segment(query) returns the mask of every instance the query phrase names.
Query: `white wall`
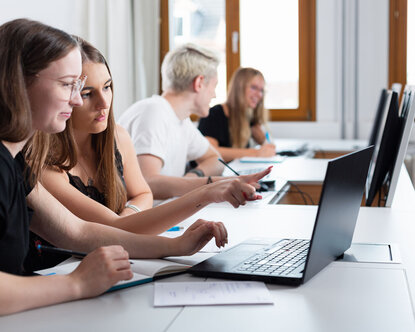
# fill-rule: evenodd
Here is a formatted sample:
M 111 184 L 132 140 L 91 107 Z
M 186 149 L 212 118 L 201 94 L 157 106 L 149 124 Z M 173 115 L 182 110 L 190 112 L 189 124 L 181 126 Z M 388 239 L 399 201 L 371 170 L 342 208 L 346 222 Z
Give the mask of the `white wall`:
M 273 137 L 334 138 L 368 138 L 381 88 L 387 87 L 388 49 L 388 14 L 389 0 L 317 0 L 317 45 L 316 82 L 317 122 L 274 122 L 270 124 Z M 86 37 L 91 28 L 84 9 L 86 0 L 0 0 L 0 24 L 17 17 L 29 17 L 57 27 L 71 33 Z M 117 99 L 117 91 L 123 91 L 123 86 L 116 82 L 115 99 Z M 118 63 L 116 67 L 111 64 L 114 77 L 116 77 L 118 68 L 122 64 Z M 147 91 L 148 96 L 158 91 Z M 159 17 L 154 17 L 156 23 Z M 153 55 L 158 58 L 158 54 Z
M 85 22 L 84 21 L 85 16 L 83 11 L 79 10 L 81 4 L 83 0 L 17 0 L 0 0 L 0 25 L 10 20 L 18 18 L 27 18 L 34 19 L 61 29 L 66 31 L 69 33 L 83 36 Z

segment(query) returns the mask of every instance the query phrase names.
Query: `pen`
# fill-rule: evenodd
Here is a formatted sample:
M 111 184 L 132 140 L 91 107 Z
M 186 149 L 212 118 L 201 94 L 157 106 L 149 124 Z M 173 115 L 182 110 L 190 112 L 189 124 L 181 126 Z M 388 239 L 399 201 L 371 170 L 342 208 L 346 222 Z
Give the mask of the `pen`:
M 225 161 L 220 158 L 218 158 L 219 161 L 230 170 L 236 175 L 239 176 L 240 174 L 228 165 Z
M 179 226 L 175 226 L 167 230 L 167 232 L 174 231 L 179 231 L 184 229 L 184 227 Z
M 77 257 L 84 257 L 88 254 L 82 252 L 78 252 L 70 250 L 52 247 L 38 244 L 37 247 L 38 251 L 42 251 L 47 252 L 61 254 L 68 254 Z
M 268 131 L 265 132 L 266 141 L 269 143 L 271 143 L 271 141 L 270 136 Z

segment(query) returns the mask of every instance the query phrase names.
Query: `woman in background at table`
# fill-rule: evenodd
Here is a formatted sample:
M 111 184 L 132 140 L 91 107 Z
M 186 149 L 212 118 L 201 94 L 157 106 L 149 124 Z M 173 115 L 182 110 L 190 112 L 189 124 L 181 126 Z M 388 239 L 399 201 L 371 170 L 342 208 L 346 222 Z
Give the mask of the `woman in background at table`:
M 41 184 L 74 214 L 83 219 L 112 226 L 136 233 L 149 234 L 158 234 L 190 216 L 205 206 L 213 202 L 228 201 L 235 207 L 260 197 L 256 195 L 254 187 L 237 179 L 215 180 L 215 182 L 196 189 L 169 203 L 138 213 L 143 207 L 140 203 L 140 196 L 146 196 L 150 191 L 146 182 L 142 177 L 132 142 L 128 134 L 122 127 L 115 125 L 112 106 L 113 94 L 113 85 L 110 71 L 107 62 L 101 53 L 89 43 L 75 36 L 81 49 L 82 61 L 82 75 L 87 76 L 85 85 L 81 92 L 84 105 L 74 108 L 65 130 L 61 133 L 52 135 L 52 144 L 46 162 L 49 166 L 43 175 Z M 254 174 L 250 181 L 254 183 L 267 174 L 269 170 Z M 151 200 L 146 197 L 142 201 L 151 205 Z M 136 196 L 136 201 L 130 198 Z M 127 199 L 131 199 L 126 206 Z
M 229 84 L 227 100 L 224 104 L 219 104 L 211 108 L 208 117 L 200 119 L 199 125 L 199 129 L 202 133 L 220 153 L 225 161 L 229 162 L 234 159 L 247 156 L 254 157 L 270 157 L 275 155 L 275 145 L 269 142 L 269 136 L 262 130 L 266 123 L 267 112 L 264 108 L 264 91 L 265 81 L 261 72 L 252 68 L 239 68 L 233 75 Z M 253 148 L 249 148 L 249 141 L 252 137 L 256 143 L 261 145 L 259 149 Z
M 227 241 L 227 232 L 222 223 L 199 220 L 192 224 L 182 236 L 174 239 L 156 236 L 140 235 L 80 219 L 59 203 L 39 182 L 49 144 L 48 134 L 63 131 L 74 107 L 83 106 L 80 93 L 86 78 L 81 77 L 82 69 L 81 55 L 78 44 L 69 34 L 38 22 L 25 19 L 19 19 L 0 25 L 0 315 L 82 298 L 97 296 L 119 281 L 132 278 L 132 272 L 128 258 L 158 258 L 168 256 L 190 255 L 201 249 L 212 237 L 216 237 L 216 245 L 223 246 Z M 28 249 L 29 228 L 58 247 L 88 253 L 74 272 L 66 275 L 32 276 L 24 277 L 23 265 Z M 39 130 L 45 135 L 32 136 Z

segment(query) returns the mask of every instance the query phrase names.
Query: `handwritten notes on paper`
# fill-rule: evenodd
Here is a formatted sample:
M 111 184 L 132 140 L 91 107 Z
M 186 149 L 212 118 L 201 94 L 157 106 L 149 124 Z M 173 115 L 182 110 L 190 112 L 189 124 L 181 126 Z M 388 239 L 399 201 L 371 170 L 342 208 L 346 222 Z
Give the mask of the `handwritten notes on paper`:
M 246 281 L 207 282 L 158 282 L 154 284 L 154 307 L 165 306 L 202 305 L 218 305 L 241 304 L 273 304 L 273 300 L 269 291 L 266 287 L 264 283 L 260 282 Z

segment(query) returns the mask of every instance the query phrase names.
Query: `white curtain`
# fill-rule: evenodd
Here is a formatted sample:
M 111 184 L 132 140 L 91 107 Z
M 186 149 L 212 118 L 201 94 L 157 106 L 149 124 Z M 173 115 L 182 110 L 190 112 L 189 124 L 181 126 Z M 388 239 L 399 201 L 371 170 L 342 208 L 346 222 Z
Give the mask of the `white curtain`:
M 81 8 L 85 30 L 83 36 L 104 54 L 109 64 L 112 73 L 114 84 L 114 110 L 116 119 L 135 101 L 148 97 L 159 92 L 159 16 L 160 8 L 159 1 L 149 0 L 88 0 L 77 3 Z

